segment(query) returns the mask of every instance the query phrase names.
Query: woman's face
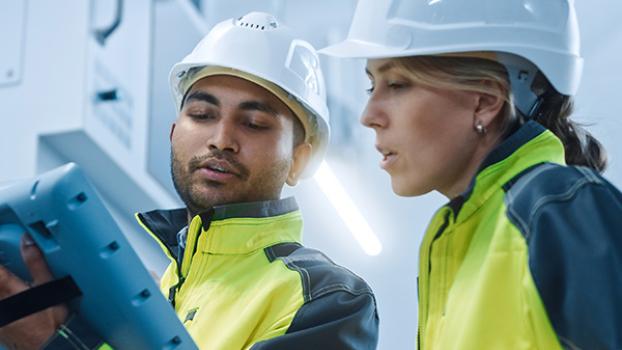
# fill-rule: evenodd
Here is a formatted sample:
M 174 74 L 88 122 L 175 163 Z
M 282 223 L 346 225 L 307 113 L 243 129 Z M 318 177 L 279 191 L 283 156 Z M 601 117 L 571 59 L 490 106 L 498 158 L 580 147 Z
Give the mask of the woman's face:
M 375 130 L 376 136 L 376 147 L 383 157 L 379 165 L 390 174 L 394 193 L 403 196 L 415 196 L 437 190 L 451 198 L 461 193 L 466 187 L 481 160 L 475 159 L 480 138 L 473 128 L 479 103 L 478 94 L 470 92 L 432 88 L 418 84 L 400 69 L 389 59 L 368 60 L 367 70 L 371 83 L 370 98 L 361 118 L 362 124 Z

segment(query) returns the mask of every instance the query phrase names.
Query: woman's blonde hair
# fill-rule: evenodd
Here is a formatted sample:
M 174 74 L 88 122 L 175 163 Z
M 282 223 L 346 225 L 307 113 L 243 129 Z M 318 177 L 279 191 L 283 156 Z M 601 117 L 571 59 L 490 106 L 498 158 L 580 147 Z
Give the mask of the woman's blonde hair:
M 449 55 L 404 57 L 394 59 L 397 68 L 417 83 L 427 86 L 440 89 L 470 91 L 492 95 L 503 99 L 505 104 L 500 114 L 501 119 L 500 123 L 502 135 L 506 135 L 513 130 L 513 126 L 524 123 L 524 116 L 515 110 L 507 69 L 500 63 L 495 61 L 493 53 L 476 53 L 468 56 Z M 559 94 L 543 76 L 540 80 L 541 88 L 544 92 L 539 110 L 531 118 L 538 122 L 558 136 L 564 145 L 567 164 L 587 166 L 601 172 L 606 168 L 607 160 L 605 149 L 595 138 L 580 125 L 570 120 L 570 116 L 573 111 L 573 100 L 571 96 Z

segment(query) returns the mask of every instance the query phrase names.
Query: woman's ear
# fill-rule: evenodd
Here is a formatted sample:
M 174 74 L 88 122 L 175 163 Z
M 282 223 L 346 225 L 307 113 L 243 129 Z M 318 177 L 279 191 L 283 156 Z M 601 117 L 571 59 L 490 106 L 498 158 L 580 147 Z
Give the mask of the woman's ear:
M 312 144 L 305 142 L 298 144 L 294 149 L 293 154 L 292 164 L 286 180 L 286 183 L 290 186 L 295 186 L 308 163 L 311 157 L 312 153 Z
M 496 123 L 500 122 L 499 118 L 505 104 L 505 98 L 503 97 L 505 94 L 504 90 L 499 84 L 492 82 L 483 82 L 486 84 L 495 84 L 494 88 L 498 90 L 498 94 L 480 93 L 475 93 L 475 108 L 473 118 L 473 126 L 478 129 L 478 125 L 484 128 L 484 130 L 488 129 Z

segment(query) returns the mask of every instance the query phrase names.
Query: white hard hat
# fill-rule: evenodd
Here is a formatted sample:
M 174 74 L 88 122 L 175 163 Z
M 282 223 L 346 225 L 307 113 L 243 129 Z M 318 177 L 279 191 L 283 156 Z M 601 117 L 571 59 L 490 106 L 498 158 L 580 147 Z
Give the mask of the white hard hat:
M 341 57 L 383 58 L 481 51 L 499 53 L 498 60 L 507 67 L 514 68 L 516 77 L 509 68 L 512 91 L 521 90 L 520 83 L 528 88 L 535 77 L 531 69 L 534 64 L 560 94 L 575 95 L 579 85 L 583 62 L 579 50 L 579 33 L 573 0 L 359 0 L 346 41 L 321 49 L 320 53 Z M 524 92 L 518 91 L 518 95 L 528 95 Z
M 312 45 L 293 36 L 289 28 L 281 24 L 270 13 L 252 12 L 239 18 L 226 20 L 216 25 L 182 61 L 174 65 L 168 77 L 178 112 L 181 108 L 184 96 L 193 84 L 200 79 L 215 75 L 230 75 L 248 80 L 270 91 L 291 109 L 304 127 L 305 141 L 310 143 L 313 148 L 311 159 L 302 175 L 303 178 L 310 177 L 320 164 L 325 154 L 329 136 L 329 114 L 326 101 L 326 90 L 318 56 Z

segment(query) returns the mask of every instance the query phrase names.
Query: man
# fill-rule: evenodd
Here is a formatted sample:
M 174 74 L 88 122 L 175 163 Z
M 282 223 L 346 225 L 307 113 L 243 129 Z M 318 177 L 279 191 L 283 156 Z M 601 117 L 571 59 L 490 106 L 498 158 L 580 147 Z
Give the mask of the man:
M 296 39 L 269 14 L 251 13 L 236 20 L 227 20 L 217 25 L 184 60 L 173 67 L 170 80 L 179 114 L 171 129 L 171 171 L 176 190 L 186 205 L 185 209 L 137 214 L 138 221 L 160 244 L 171 261 L 161 281 L 161 288 L 199 347 L 203 349 L 372 349 L 376 348 L 378 320 L 374 296 L 363 280 L 333 263 L 321 253 L 301 246 L 302 217 L 293 198 L 279 199 L 284 184 L 295 185 L 300 178 L 311 175 L 321 160 L 328 140 L 328 114 L 323 80 L 315 50 L 306 42 Z M 0 340 L 37 348 L 66 318 L 66 310 L 61 307 L 30 316 L 39 321 L 19 320 L 10 331 L 0 329 Z M 61 326 L 61 333 L 48 341 L 48 348 L 63 348 L 71 342 L 82 342 L 90 349 L 100 342 L 84 336 L 70 323 Z M 26 242 L 22 250 L 36 282 L 51 279 L 37 251 Z M 26 288 L 5 273 L 4 295 L 9 295 Z M 24 328 L 42 325 L 35 339 L 25 336 Z M 15 286 L 13 293 L 7 293 L 10 284 Z

